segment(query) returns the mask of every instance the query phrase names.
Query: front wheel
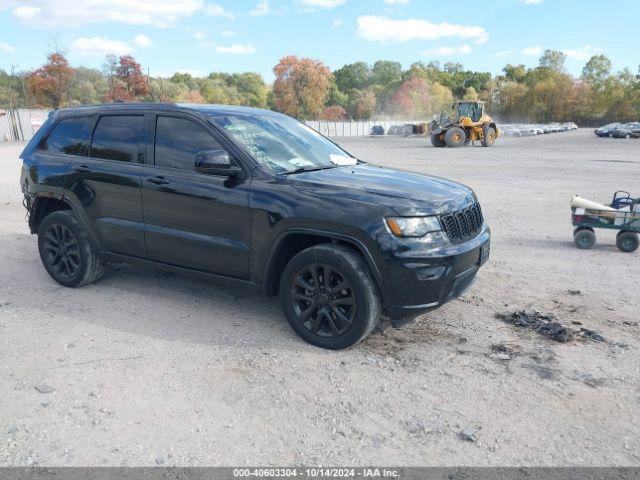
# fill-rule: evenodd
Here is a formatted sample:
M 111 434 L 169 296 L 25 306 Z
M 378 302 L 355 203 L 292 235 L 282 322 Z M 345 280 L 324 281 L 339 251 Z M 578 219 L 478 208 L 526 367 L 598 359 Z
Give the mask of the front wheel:
M 307 342 L 318 347 L 337 350 L 349 347 L 363 340 L 374 328 L 381 314 L 381 309 L 376 287 L 366 263 L 360 254 L 346 246 L 334 244 L 321 244 L 304 250 L 293 257 L 286 266 L 280 280 L 280 300 L 288 322 L 296 333 Z
M 446 131 L 445 136 L 445 142 L 448 147 L 460 147 L 464 145 L 466 140 L 466 133 L 462 128 L 458 127 L 452 127 Z
M 67 287 L 78 287 L 95 281 L 102 277 L 104 270 L 104 264 L 91 244 L 87 235 L 82 226 L 71 211 L 65 210 L 51 213 L 44 218 L 38 230 L 38 246 L 42 262 L 46 270 L 55 281 Z
M 638 249 L 639 241 L 638 234 L 633 232 L 624 231 L 617 233 L 616 244 L 617 246 L 622 252 L 629 253 L 633 252 Z

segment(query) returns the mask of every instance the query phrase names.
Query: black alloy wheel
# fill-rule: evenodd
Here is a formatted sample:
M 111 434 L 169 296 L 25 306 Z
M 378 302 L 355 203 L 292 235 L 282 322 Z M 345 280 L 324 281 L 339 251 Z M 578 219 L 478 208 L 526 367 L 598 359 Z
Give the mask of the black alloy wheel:
M 80 249 L 78 240 L 74 233 L 64 224 L 55 223 L 48 226 L 47 230 L 45 231 L 43 244 L 44 252 L 43 260 L 49 268 L 53 272 L 62 279 L 69 279 L 73 278 L 77 275 L 81 265 Z
M 105 269 L 105 264 L 92 244 L 84 228 L 70 210 L 51 212 L 43 219 L 38 228 L 38 243 L 39 251 L 44 267 L 54 280 L 62 285 L 69 287 L 78 287 L 95 281 L 101 278 Z
M 335 338 L 347 332 L 353 324 L 357 311 L 357 302 L 352 286 L 342 273 L 333 267 L 326 264 L 315 263 L 303 267 L 295 274 L 289 294 L 290 301 L 297 319 L 300 324 L 312 334 L 327 338 Z

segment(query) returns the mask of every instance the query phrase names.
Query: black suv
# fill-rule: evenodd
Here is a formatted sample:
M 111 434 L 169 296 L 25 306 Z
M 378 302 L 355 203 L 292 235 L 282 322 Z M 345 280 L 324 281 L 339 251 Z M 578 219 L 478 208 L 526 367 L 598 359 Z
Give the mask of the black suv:
M 339 349 L 353 345 L 370 333 L 381 315 L 387 315 L 395 327 L 462 294 L 471 286 L 478 270 L 488 257 L 490 233 L 473 190 L 452 181 L 373 166 L 358 160 L 322 135 L 293 119 L 271 111 L 227 106 L 156 104 L 111 104 L 55 110 L 22 153 L 23 167 L 21 178 L 31 233 L 37 233 L 41 259 L 48 273 L 60 284 L 74 288 L 100 279 L 108 262 L 130 262 L 261 286 L 269 295 L 279 294 L 288 323 L 305 341 L 324 348 Z

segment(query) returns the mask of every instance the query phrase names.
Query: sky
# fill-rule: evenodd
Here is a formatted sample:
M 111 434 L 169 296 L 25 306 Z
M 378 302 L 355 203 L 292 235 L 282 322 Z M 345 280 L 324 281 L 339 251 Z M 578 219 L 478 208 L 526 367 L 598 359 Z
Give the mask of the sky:
M 611 58 L 615 71 L 627 67 L 637 73 L 640 61 L 635 44 L 640 3 L 636 0 L 619 0 L 615 2 L 566 0 L 498 0 L 475 2 L 453 2 L 439 0 L 0 0 L 0 69 L 30 70 L 44 63 L 47 52 L 54 48 L 65 51 L 72 65 L 101 68 L 107 53 L 130 54 L 154 76 L 170 76 L 177 71 L 204 76 L 213 71 L 236 72 L 257 71 L 270 83 L 273 79 L 272 67 L 284 56 L 293 54 L 323 60 L 332 70 L 357 61 L 395 60 L 407 68 L 416 61 L 461 62 L 467 69 L 498 74 L 507 63 L 535 66 L 544 49 L 562 50 L 567 54 L 566 68 L 572 74 L 579 75 L 585 62 L 593 55 L 604 54 Z

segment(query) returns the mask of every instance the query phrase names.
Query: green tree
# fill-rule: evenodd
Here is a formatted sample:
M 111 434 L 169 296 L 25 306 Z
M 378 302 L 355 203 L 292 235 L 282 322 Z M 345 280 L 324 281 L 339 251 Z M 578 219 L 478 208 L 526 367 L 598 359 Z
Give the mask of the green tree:
M 385 86 L 399 82 L 402 80 L 402 67 L 400 63 L 392 61 L 385 61 L 381 60 L 375 62 L 371 71 L 371 83 L 379 85 Z
M 551 50 L 545 50 L 544 54 L 540 57 L 539 62 L 539 66 L 545 68 L 558 72 L 564 72 L 564 64 L 566 60 L 567 56 L 565 53 L 559 51 Z
M 356 63 L 345 65 L 334 72 L 334 76 L 335 82 L 340 90 L 343 92 L 347 92 L 353 88 L 362 89 L 368 85 L 370 78 L 370 73 L 368 65 L 364 62 L 356 62 Z
M 525 66 L 521 64 L 517 65 L 508 64 L 503 70 L 507 79 L 511 81 L 520 83 L 524 82 L 525 78 L 526 78 L 527 70 Z
M 604 54 L 591 57 L 584 67 L 582 71 L 581 79 L 585 82 L 589 84 L 597 90 L 601 90 L 604 86 L 607 79 L 610 75 L 612 66 L 611 62 Z

